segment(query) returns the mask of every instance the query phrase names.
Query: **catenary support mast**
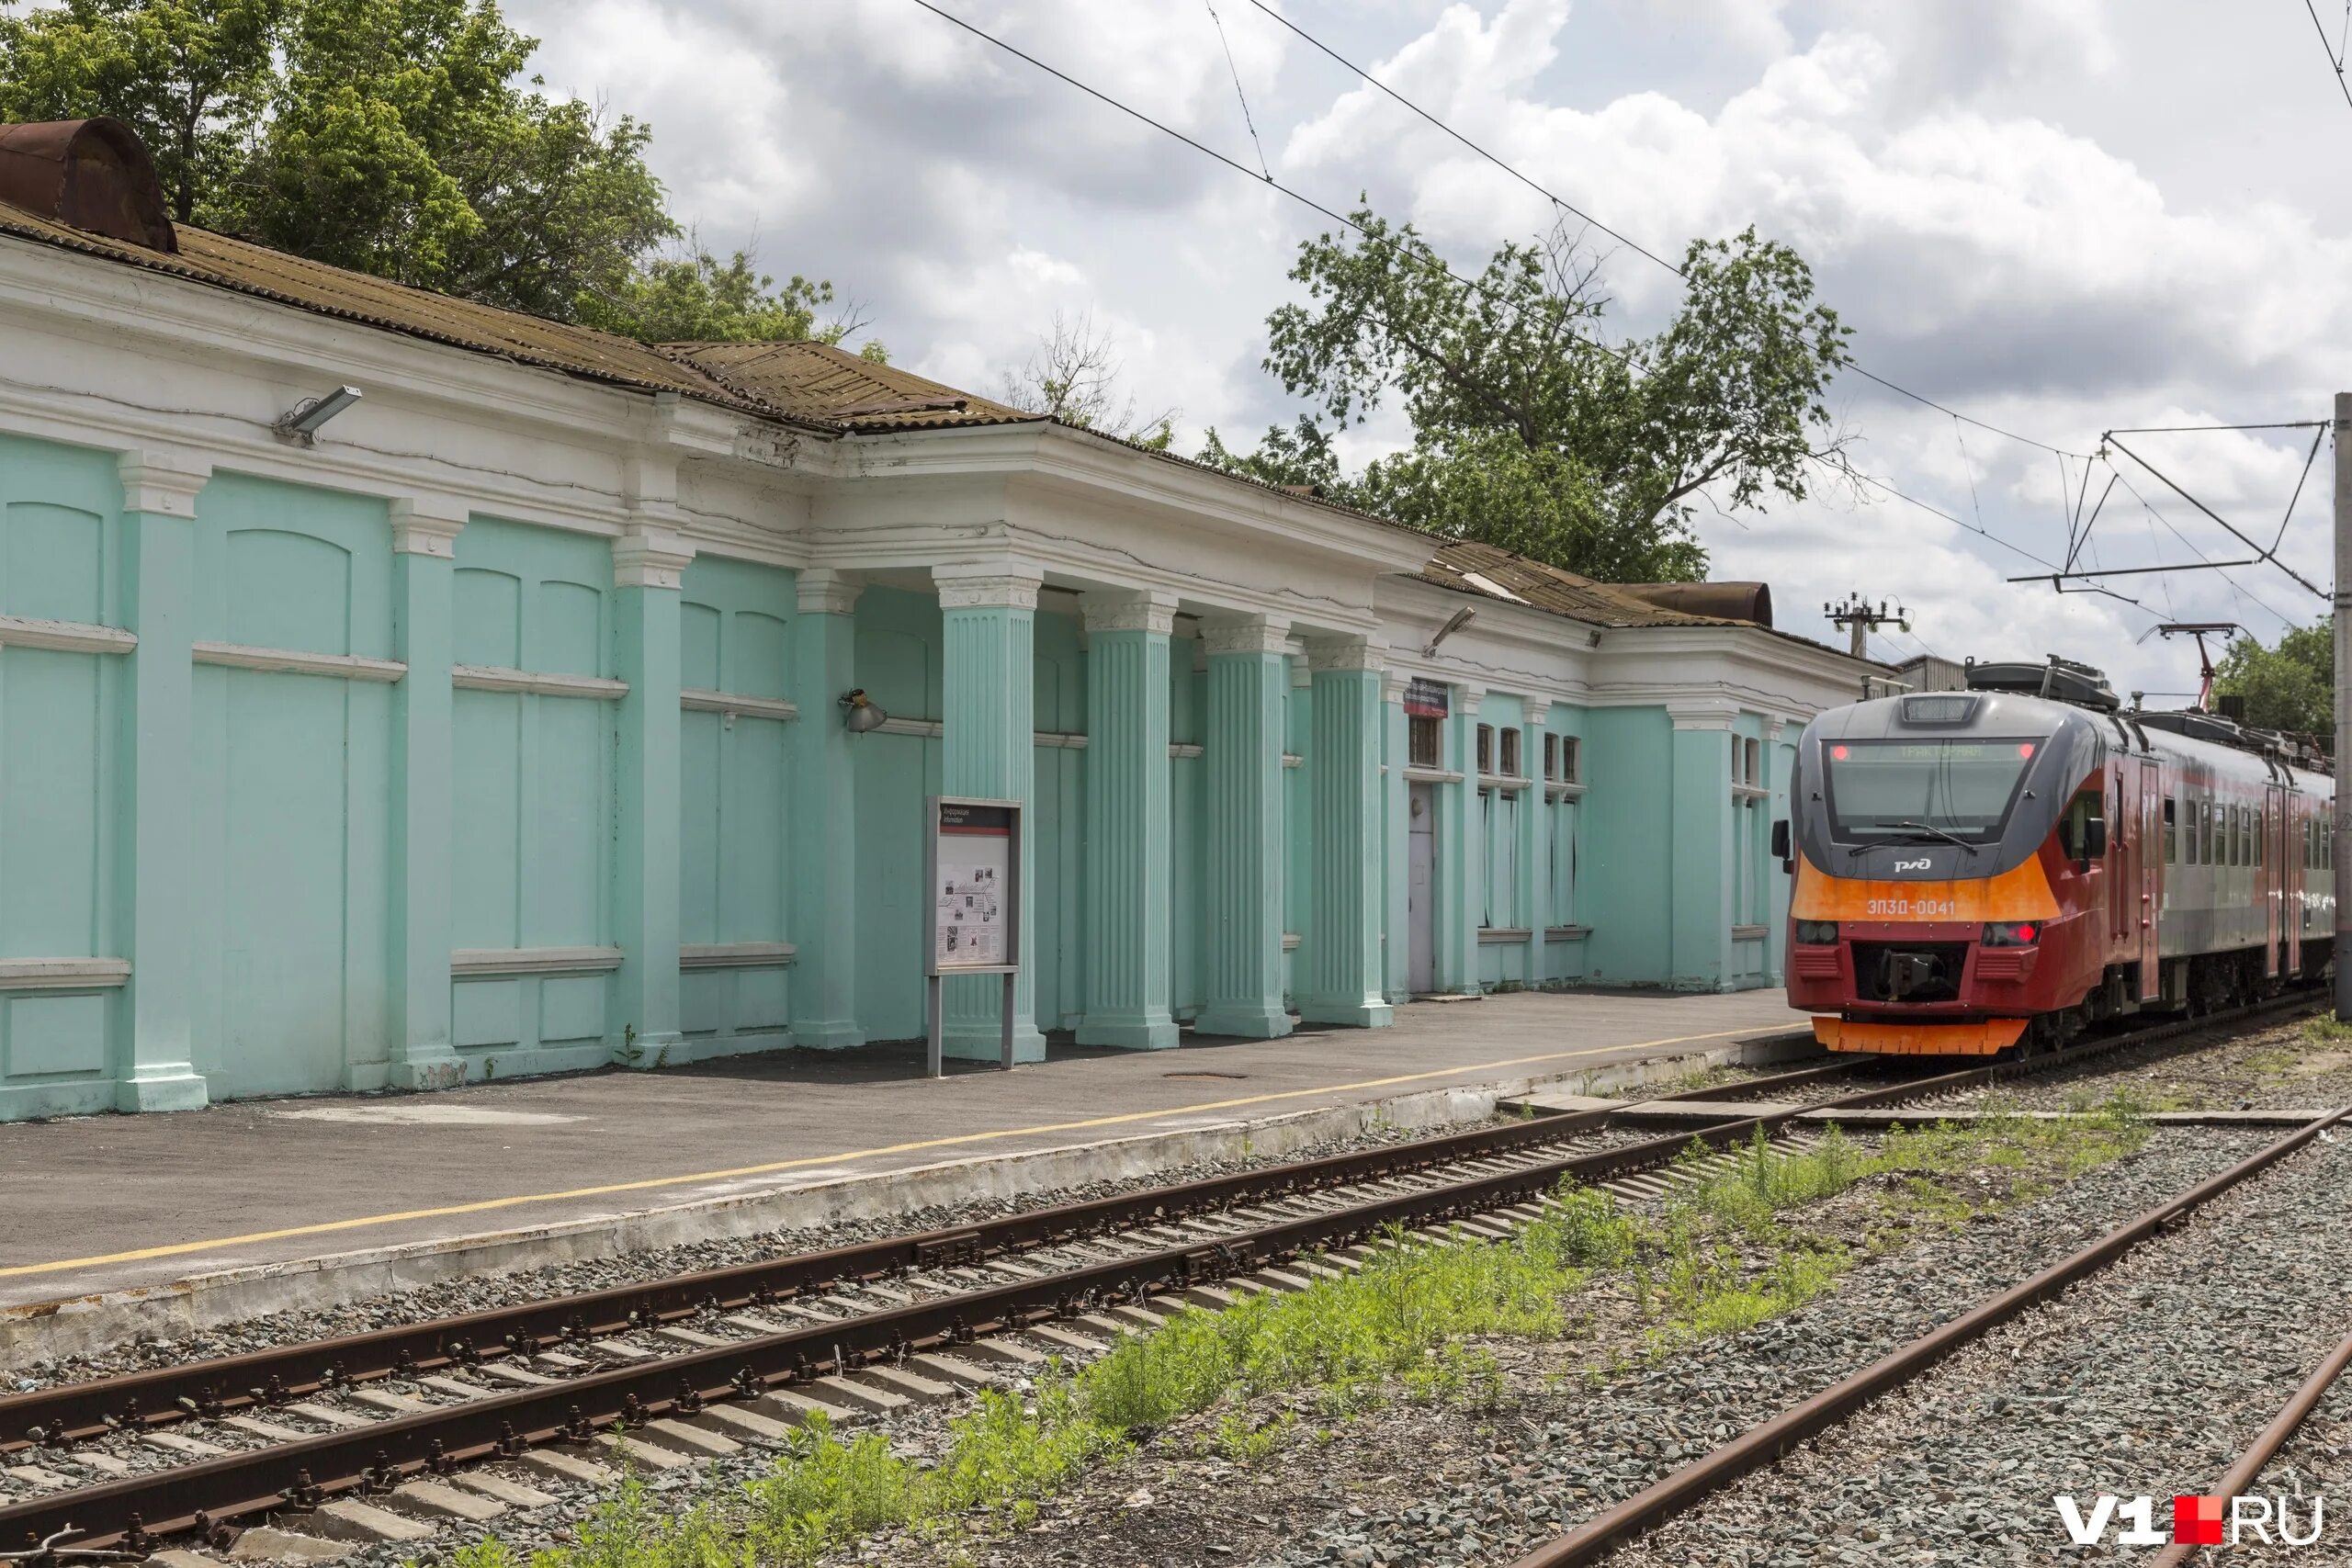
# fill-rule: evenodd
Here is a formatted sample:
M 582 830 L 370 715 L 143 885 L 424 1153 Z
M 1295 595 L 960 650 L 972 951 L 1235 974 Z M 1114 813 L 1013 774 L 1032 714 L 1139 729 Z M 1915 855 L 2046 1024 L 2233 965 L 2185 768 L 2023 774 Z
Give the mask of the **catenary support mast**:
M 2337 393 L 2334 409 L 2335 462 L 2335 577 L 2333 604 L 2335 731 L 2334 758 L 2336 778 L 2334 839 L 2335 1006 L 2338 1021 L 2352 1021 L 2352 791 L 2346 791 L 2344 770 L 2347 756 L 2352 756 L 2352 445 L 2346 442 L 2352 428 L 2352 393 Z

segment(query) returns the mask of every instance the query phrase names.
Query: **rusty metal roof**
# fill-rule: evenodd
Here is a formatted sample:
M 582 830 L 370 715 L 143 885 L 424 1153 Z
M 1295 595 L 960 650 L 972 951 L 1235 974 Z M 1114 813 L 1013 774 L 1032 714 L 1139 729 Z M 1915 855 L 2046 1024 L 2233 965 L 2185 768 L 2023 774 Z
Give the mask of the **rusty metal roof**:
M 940 384 L 895 367 L 873 363 L 832 345 L 815 342 L 678 344 L 662 345 L 662 353 L 764 404 L 800 418 L 865 432 L 1038 422 L 1046 417 Z
M 178 248 L 151 157 L 133 130 L 111 116 L 82 119 L 0 125 L 0 199 L 39 215 L 153 251 L 169 254 Z

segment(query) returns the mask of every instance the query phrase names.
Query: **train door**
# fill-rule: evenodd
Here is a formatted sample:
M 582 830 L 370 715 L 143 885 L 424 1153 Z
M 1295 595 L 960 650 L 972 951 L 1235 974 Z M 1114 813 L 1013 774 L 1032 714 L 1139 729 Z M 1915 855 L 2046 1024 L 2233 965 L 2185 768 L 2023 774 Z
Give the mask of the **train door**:
M 2267 917 L 2267 950 L 2272 976 L 2292 975 L 2299 962 L 2298 920 L 2293 918 L 2290 891 L 2299 875 L 2299 857 L 2292 847 L 2296 840 L 2292 819 L 2294 797 L 2276 784 L 2267 788 L 2264 829 L 2266 863 L 2262 870 Z
M 2140 1000 L 2154 1000 L 2161 994 L 2161 964 L 2159 945 L 2158 914 L 2162 907 L 2164 787 L 2160 761 L 2152 757 L 2143 759 L 2139 773 L 2138 830 L 2132 836 L 2139 863 L 2124 886 L 2137 889 L 2137 953 Z

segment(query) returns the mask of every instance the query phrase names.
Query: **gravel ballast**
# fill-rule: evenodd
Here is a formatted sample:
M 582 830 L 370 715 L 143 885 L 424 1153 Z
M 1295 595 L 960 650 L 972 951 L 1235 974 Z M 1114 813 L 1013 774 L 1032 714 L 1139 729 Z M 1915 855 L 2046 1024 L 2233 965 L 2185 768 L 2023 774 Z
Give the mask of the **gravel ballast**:
M 1340 1423 L 1317 1413 L 1305 1396 L 1287 1402 L 1297 1426 L 1277 1453 L 1254 1469 L 1223 1461 L 1207 1447 L 1205 1418 L 1170 1427 L 1126 1463 L 1106 1469 L 1045 1507 L 1037 1529 L 931 1549 L 899 1538 L 874 1541 L 843 1561 L 933 1565 L 959 1562 L 1016 1568 L 1121 1568 L 1133 1563 L 1390 1564 L 1397 1568 L 1504 1562 L 1757 1422 L 1765 1419 L 2264 1145 L 2267 1135 L 2197 1128 L 2161 1133 L 2142 1150 L 2043 1198 L 1859 1267 L 1839 1288 L 1784 1318 L 1631 1365 L 1594 1385 L 1583 1373 L 1598 1348 L 1592 1343 L 1492 1344 L 1509 1387 L 1500 1406 L 1486 1414 L 1399 1401 Z M 1252 1414 L 1276 1419 L 1282 1401 Z
M 2314 1145 L 2200 1209 L 2179 1227 L 1956 1355 L 1933 1372 L 1669 1525 L 1644 1546 L 1614 1560 L 1624 1568 L 1695 1564 L 1972 1563 L 2048 1560 L 2073 1550 L 2052 1499 L 2072 1495 L 2086 1507 L 2101 1493 L 2158 1499 L 2158 1528 L 2168 1528 L 2172 1495 L 2206 1493 L 2342 1334 L 2352 1298 L 2352 1256 L 2333 1238 L 2352 1195 L 2352 1139 Z

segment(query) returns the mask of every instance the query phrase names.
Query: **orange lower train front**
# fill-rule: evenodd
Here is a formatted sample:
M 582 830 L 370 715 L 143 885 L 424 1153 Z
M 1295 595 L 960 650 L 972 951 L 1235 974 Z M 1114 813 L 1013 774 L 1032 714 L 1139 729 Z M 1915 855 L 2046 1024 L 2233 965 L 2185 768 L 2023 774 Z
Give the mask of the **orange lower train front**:
M 1830 1051 L 1987 1056 L 2018 1043 L 2034 1017 L 2077 1002 L 2100 968 L 2096 912 L 2062 912 L 2039 855 L 1995 877 L 1936 882 L 1869 881 L 1831 876 L 1801 857 L 1792 897 L 1787 987 L 1791 1006 L 1815 1013 L 1815 1038 Z

